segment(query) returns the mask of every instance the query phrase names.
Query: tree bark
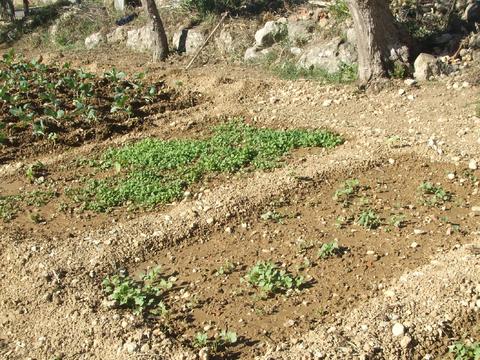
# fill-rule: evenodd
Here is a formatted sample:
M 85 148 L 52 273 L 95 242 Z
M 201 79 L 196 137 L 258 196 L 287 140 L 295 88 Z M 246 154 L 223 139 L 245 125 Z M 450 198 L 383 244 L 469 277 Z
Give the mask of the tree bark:
M 24 16 L 27 17 L 30 15 L 29 4 L 29 0 L 23 0 L 24 8 Z
M 390 70 L 392 70 L 395 62 L 399 62 L 407 64 L 409 59 L 409 47 L 411 44 L 408 34 L 398 27 L 394 17 L 389 7 L 389 1 L 383 0 L 346 0 L 354 23 L 354 27 L 357 39 L 357 45 L 359 60 L 359 80 L 363 83 L 382 78 L 388 76 Z
M 147 15 L 150 21 L 150 25 L 153 33 L 154 38 L 153 59 L 155 61 L 164 61 L 167 57 L 169 52 L 167 36 L 166 35 L 162 20 L 161 20 L 158 9 L 156 5 L 155 0 L 144 0 L 145 4 L 144 4 Z

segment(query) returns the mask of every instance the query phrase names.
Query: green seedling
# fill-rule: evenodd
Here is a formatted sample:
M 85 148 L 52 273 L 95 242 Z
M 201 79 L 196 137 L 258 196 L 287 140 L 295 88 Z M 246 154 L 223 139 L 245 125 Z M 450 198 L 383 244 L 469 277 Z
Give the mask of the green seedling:
M 175 280 L 174 278 L 166 279 L 160 276 L 160 268 L 157 267 L 147 272 L 140 277 L 140 280 L 135 280 L 128 276 L 124 275 L 115 275 L 107 277 L 103 280 L 102 284 L 104 288 L 104 292 L 108 295 L 108 298 L 117 302 L 120 306 L 132 309 L 134 313 L 139 315 L 144 314 L 163 315 L 167 312 L 162 296 L 167 290 L 171 289 Z
M 322 259 L 326 259 L 337 255 L 340 253 L 340 249 L 337 241 L 333 241 L 331 242 L 322 244 L 322 245 L 318 252 L 318 257 Z
M 423 202 L 424 204 L 430 206 L 439 206 L 444 204 L 452 199 L 452 194 L 445 190 L 440 186 L 435 185 L 430 182 L 424 182 L 419 186 L 419 190 L 422 192 Z
M 246 281 L 251 285 L 258 288 L 267 295 L 285 291 L 292 289 L 298 289 L 303 285 L 304 281 L 303 277 L 299 276 L 296 277 L 289 274 L 284 270 L 280 270 L 273 262 L 259 262 L 248 272 L 244 279 Z
M 46 176 L 47 174 L 47 168 L 42 162 L 38 161 L 37 162 L 29 166 L 26 171 L 25 174 L 30 183 L 34 183 L 38 181 L 41 178 Z
M 198 348 L 209 348 L 215 355 L 218 351 L 236 343 L 237 343 L 238 339 L 236 332 L 226 330 L 222 330 L 213 337 L 214 338 L 210 338 L 206 332 L 198 332 L 192 342 L 193 347 Z
M 236 265 L 234 263 L 227 261 L 226 260 L 225 264 L 215 271 L 215 276 L 224 276 L 232 274 L 236 269 Z
M 357 195 L 360 189 L 360 184 L 358 179 L 349 179 L 344 182 L 343 186 L 335 191 L 334 198 L 337 201 L 345 203 L 343 204 L 348 204 L 351 200 L 353 197 Z
M 455 360 L 480 360 L 480 342 L 477 342 L 469 344 L 458 342 L 453 345 L 449 347 L 449 352 L 455 355 Z
M 390 219 L 389 220 L 389 224 L 399 229 L 404 227 L 406 223 L 406 217 L 403 215 L 392 215 Z
M 269 221 L 270 220 L 278 223 L 282 223 L 285 216 L 275 211 L 266 211 L 268 212 L 264 213 L 260 216 L 262 220 L 267 221 Z
M 379 227 L 380 225 L 380 219 L 373 209 L 367 209 L 363 211 L 362 211 L 359 216 L 356 223 L 368 229 L 375 229 Z

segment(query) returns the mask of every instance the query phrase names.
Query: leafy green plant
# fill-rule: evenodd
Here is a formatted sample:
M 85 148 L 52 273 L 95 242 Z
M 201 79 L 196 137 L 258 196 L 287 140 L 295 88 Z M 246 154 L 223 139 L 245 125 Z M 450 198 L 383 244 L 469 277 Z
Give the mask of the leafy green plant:
M 454 354 L 456 360 L 480 360 L 480 342 L 477 342 L 469 344 L 458 342 L 453 345 L 449 347 L 449 352 Z
M 166 279 L 160 276 L 160 268 L 158 267 L 147 272 L 140 277 L 140 280 L 135 280 L 128 276 L 122 274 L 110 276 L 105 278 L 102 283 L 105 292 L 111 300 L 115 301 L 121 306 L 132 309 L 135 314 L 145 314 L 162 315 L 166 313 L 167 309 L 162 299 L 162 294 L 173 287 L 174 278 Z
M 357 220 L 357 223 L 362 226 L 368 229 L 375 229 L 379 227 L 380 225 L 380 219 L 378 215 L 376 214 L 374 210 L 370 209 L 366 209 L 361 212 Z
M 266 294 L 273 294 L 279 292 L 284 292 L 290 289 L 298 289 L 303 285 L 304 281 L 303 277 L 299 276 L 296 277 L 289 274 L 284 270 L 280 270 L 273 262 L 259 262 L 252 268 L 251 268 L 245 277 L 245 280 L 251 285 L 258 288 Z
M 419 190 L 422 192 L 423 204 L 430 206 L 439 206 L 444 204 L 452 199 L 452 194 L 444 189 L 440 186 L 435 185 L 430 182 L 424 182 L 419 186 Z
M 333 241 L 331 242 L 322 244 L 322 245 L 318 252 L 318 257 L 322 259 L 325 259 L 336 255 L 340 253 L 340 249 L 337 241 Z

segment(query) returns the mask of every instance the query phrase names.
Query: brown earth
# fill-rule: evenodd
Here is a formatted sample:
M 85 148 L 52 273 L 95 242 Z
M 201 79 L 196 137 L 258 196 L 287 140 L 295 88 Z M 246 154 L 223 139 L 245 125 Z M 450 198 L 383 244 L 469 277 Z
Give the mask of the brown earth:
M 24 174 L 26 167 L 38 160 L 48 165 L 47 183 L 57 184 L 60 195 L 64 185 L 79 179 L 85 169 L 72 167 L 76 159 L 94 157 L 107 147 L 150 136 L 166 138 L 203 136 L 212 125 L 239 114 L 252 124 L 277 128 L 329 128 L 342 133 L 348 142 L 334 150 L 300 150 L 288 156 L 285 168 L 215 179 L 192 190 L 192 198 L 148 212 L 127 213 L 119 210 L 107 215 L 58 212 L 62 197 L 53 197 L 46 206 L 24 206 L 15 220 L 1 225 L 0 353 L 6 359 L 63 357 L 109 359 L 132 358 L 195 358 L 200 350 L 189 348 L 194 334 L 206 328 L 211 336 L 217 328 L 237 331 L 240 343 L 221 352 L 218 357 L 248 359 L 268 353 L 267 358 L 319 358 L 322 353 L 339 359 L 345 346 L 331 326 L 345 326 L 340 334 L 348 334 L 349 317 L 368 327 L 367 335 L 378 340 L 369 348 L 352 336 L 356 351 L 347 358 L 371 354 L 373 349 L 384 348 L 383 359 L 420 358 L 427 354 L 440 357 L 455 338 L 478 337 L 478 305 L 469 306 L 478 293 L 478 257 L 462 245 L 478 242 L 478 218 L 471 215 L 473 206 L 480 206 L 478 191 L 479 170 L 464 173 L 471 159 L 480 160 L 479 120 L 475 115 L 476 86 L 453 89 L 452 84 L 475 76 L 474 72 L 409 88 L 399 81 L 378 92 L 361 93 L 353 86 L 324 86 L 307 81 L 283 82 L 254 69 L 224 65 L 199 67 L 187 73 L 172 64 L 158 66 L 147 62 L 145 56 L 119 51 L 53 55 L 47 60 L 64 59 L 100 72 L 114 66 L 130 73 L 148 68 L 149 75 L 171 85 L 181 83 L 186 92 L 199 92 L 207 100 L 194 108 L 153 119 L 151 127 L 87 144 L 73 150 L 51 149 L 49 153 L 18 159 L 0 167 L 1 195 L 33 190 Z M 105 276 L 126 268 L 133 274 L 158 263 L 167 274 L 175 273 L 178 280 L 166 299 L 172 315 L 169 323 L 157 318 L 145 320 L 126 310 L 106 308 L 101 282 Z M 414 336 L 415 322 L 426 326 L 448 312 L 453 331 L 431 338 L 417 336 L 406 352 L 399 352 L 392 337 L 377 335 L 389 332 L 367 309 L 383 312 L 389 305 L 389 288 L 402 290 L 400 300 L 408 302 L 408 329 Z M 265 300 L 239 279 L 259 260 L 269 259 L 308 279 L 305 289 L 287 296 L 278 294 Z M 444 205 L 431 207 L 423 205 L 418 188 L 423 181 L 439 183 L 454 196 Z M 364 188 L 347 208 L 333 199 L 334 192 L 349 178 L 358 178 Z M 381 227 L 369 231 L 354 223 L 366 200 L 381 215 Z M 346 249 L 341 255 L 323 260 L 316 258 L 320 245 L 335 239 Z M 227 261 L 238 265 L 232 274 L 218 277 L 214 274 Z M 388 223 L 393 213 L 406 215 L 405 227 L 398 229 Z M 286 216 L 279 222 L 261 220 L 261 215 L 272 210 Z M 29 213 L 38 211 L 47 223 L 33 224 Z M 425 281 L 416 282 L 415 272 L 427 270 Z M 399 95 L 398 88 L 405 88 L 407 95 Z M 433 260 L 453 266 L 436 266 Z M 325 100 L 334 100 L 330 106 L 324 106 Z M 453 181 L 446 178 L 449 173 L 455 174 Z M 461 311 L 465 300 L 469 310 Z M 427 316 L 423 309 L 433 309 Z

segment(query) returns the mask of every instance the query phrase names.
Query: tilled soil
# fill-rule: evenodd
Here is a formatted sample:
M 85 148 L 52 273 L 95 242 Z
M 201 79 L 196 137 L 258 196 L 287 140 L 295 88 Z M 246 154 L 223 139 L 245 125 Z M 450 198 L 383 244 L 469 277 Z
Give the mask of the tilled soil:
M 196 331 L 230 328 L 239 334 L 239 343 L 222 351 L 218 357 L 247 359 L 267 353 L 266 358 L 353 358 L 416 359 L 428 354 L 440 357 L 457 338 L 478 336 L 473 324 L 478 323 L 478 254 L 461 244 L 478 243 L 478 217 L 471 216 L 473 206 L 479 206 L 478 191 L 473 176 L 479 177 L 477 169 L 465 174 L 471 160 L 480 160 L 478 120 L 473 114 L 477 88 L 451 88 L 453 79 L 406 89 L 414 100 L 398 95 L 399 83 L 376 94 L 359 94 L 354 87 L 324 87 L 308 82 L 282 82 L 248 69 L 229 67 L 201 68 L 187 74 L 151 66 L 152 72 L 170 84 L 181 80 L 188 91 L 200 92 L 212 101 L 194 108 L 155 119 L 152 128 L 80 147 L 64 154 L 35 155 L 0 167 L 2 191 L 16 192 L 15 186 L 26 186 L 25 167 L 39 159 L 50 167 L 52 180 L 64 177 L 75 158 L 94 156 L 107 146 L 149 136 L 180 137 L 202 132 L 225 116 L 245 115 L 252 124 L 280 128 L 330 128 L 343 134 L 348 142 L 332 151 L 309 151 L 293 153 L 284 168 L 217 179 L 194 190 L 192 198 L 145 213 L 103 215 L 63 214 L 63 220 L 48 219 L 49 207 L 42 209 L 47 224 L 31 222 L 28 211 L 1 227 L 0 352 L 6 359 L 65 357 L 109 359 L 135 358 L 196 359 L 200 351 L 189 347 Z M 132 274 L 158 263 L 167 274 L 174 274 L 179 278 L 166 300 L 172 315 L 170 323 L 156 318 L 145 320 L 124 309 L 111 309 L 106 304 L 101 282 L 104 277 L 126 268 Z M 260 299 L 257 291 L 239 280 L 259 259 L 276 261 L 295 274 L 302 273 L 311 281 L 300 292 Z M 418 187 L 423 180 L 438 183 L 453 194 L 452 200 L 434 207 L 424 206 Z M 348 178 L 358 178 L 361 185 L 368 186 L 346 208 L 331 196 Z M 381 217 L 381 227 L 369 231 L 354 223 L 363 205 L 375 209 Z M 90 53 L 73 61 L 108 68 L 116 62 L 113 54 Z M 337 239 L 344 251 L 338 256 L 323 260 L 316 257 L 321 244 Z M 388 224 L 393 212 L 406 215 L 405 226 L 399 229 Z M 239 264 L 228 277 L 214 274 L 226 261 Z M 390 333 L 394 322 L 402 322 L 405 334 L 395 339 Z M 280 213 L 281 223 L 260 218 L 268 211 Z M 143 67 L 140 56 L 131 56 L 132 67 Z M 321 104 L 328 99 L 338 100 L 327 107 Z
M 428 263 L 433 255 L 446 252 L 458 245 L 470 242 L 473 234 L 479 232 L 478 219 L 472 216 L 470 208 L 478 192 L 478 181 L 472 181 L 460 175 L 456 180 L 448 180 L 446 174 L 454 172 L 456 167 L 409 157 L 402 157 L 385 166 L 374 168 L 364 172 L 349 174 L 350 178 L 358 179 L 362 189 L 346 204 L 334 199 L 335 192 L 343 186 L 342 178 L 335 178 L 319 183 L 309 179 L 287 195 L 274 199 L 264 208 L 231 221 L 219 231 L 191 238 L 179 246 L 169 247 L 167 253 L 131 270 L 160 266 L 168 274 L 176 274 L 181 285 L 176 288 L 180 300 L 172 300 L 173 313 L 172 326 L 189 338 L 194 338 L 196 332 L 206 328 L 213 333 L 218 329 L 231 329 L 242 335 L 244 342 L 234 350 L 242 359 L 261 354 L 266 343 L 282 343 L 293 337 L 301 338 L 303 333 L 321 324 L 334 323 L 337 318 L 357 305 L 381 293 L 388 284 L 404 272 Z M 286 295 L 278 294 L 264 298 L 260 290 L 249 287 L 241 278 L 259 261 L 272 261 L 293 273 L 302 275 L 306 281 L 303 289 Z M 451 201 L 433 206 L 425 204 L 426 198 L 418 188 L 423 181 L 443 184 L 453 195 Z M 355 223 L 364 208 L 374 208 L 382 223 L 377 229 L 369 230 Z M 340 248 L 339 252 L 324 260 L 318 256 L 322 244 L 337 242 Z M 195 303 L 194 308 L 185 315 L 185 303 Z M 261 220 L 267 214 L 276 214 L 275 219 Z M 476 175 L 466 171 L 469 176 Z

